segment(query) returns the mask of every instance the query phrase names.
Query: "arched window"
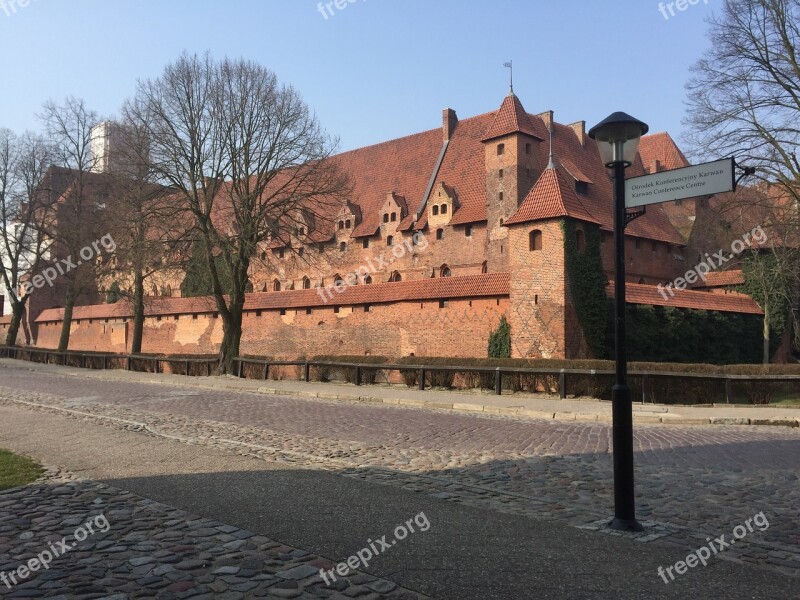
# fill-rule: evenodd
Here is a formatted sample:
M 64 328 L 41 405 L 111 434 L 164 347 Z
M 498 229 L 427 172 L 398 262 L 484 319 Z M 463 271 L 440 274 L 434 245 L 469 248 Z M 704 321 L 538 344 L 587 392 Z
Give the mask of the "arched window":
M 482 264 L 481 271 L 482 274 L 487 274 L 488 272 L 488 261 L 484 261 Z
M 452 275 L 451 270 L 447 264 L 443 264 L 440 268 L 440 277 L 449 277 Z
M 268 286 L 268 285 L 265 281 L 261 287 L 261 292 L 267 292 Z
M 394 222 L 397 220 L 397 213 L 393 212 L 391 214 L 391 221 Z
M 372 279 L 370 275 L 368 275 L 364 277 L 363 281 L 364 285 L 368 285 L 372 284 Z
M 436 232 L 436 239 L 438 240 L 442 240 L 443 238 L 443 229 L 439 228 Z
M 400 273 L 398 271 L 394 271 L 391 275 L 389 281 L 392 282 L 398 282 L 402 281 L 402 277 Z
M 281 282 L 277 279 L 276 278 L 273 282 L 273 291 L 277 292 L 281 291 Z
M 538 230 L 534 230 L 529 233 L 529 251 L 542 251 L 542 232 Z
M 389 214 L 387 213 L 386 212 L 383 216 L 383 221 L 384 223 L 388 223 L 389 221 Z
M 346 242 L 341 242 L 339 246 L 339 251 L 341 252 L 345 252 L 347 248 L 347 246 Z
M 577 251 L 581 252 L 585 251 L 586 247 L 585 233 L 581 228 L 576 231 L 576 239 Z
M 345 221 L 345 227 L 346 229 L 350 229 L 351 227 L 351 222 L 349 219 Z
M 392 246 L 393 244 L 393 236 L 388 236 L 387 239 L 387 246 Z
M 302 278 L 302 289 L 310 289 L 311 287 L 311 282 L 310 280 L 307 276 Z
M 343 230 L 344 228 L 344 221 L 339 221 L 338 226 L 339 230 Z
M 442 204 L 441 207 L 441 214 L 443 214 L 443 215 L 448 213 L 448 208 L 446 204 Z
M 439 206 L 437 205 L 433 205 L 432 210 L 432 214 L 435 216 L 439 214 Z
M 503 155 L 505 147 L 504 144 L 501 143 L 497 145 L 497 155 Z

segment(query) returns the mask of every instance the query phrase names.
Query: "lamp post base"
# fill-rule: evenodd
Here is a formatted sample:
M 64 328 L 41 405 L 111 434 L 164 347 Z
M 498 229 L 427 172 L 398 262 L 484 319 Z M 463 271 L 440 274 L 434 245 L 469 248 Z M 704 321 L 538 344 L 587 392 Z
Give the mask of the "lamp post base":
M 616 517 L 608 524 L 608 528 L 618 531 L 635 532 L 640 532 L 644 530 L 644 527 L 635 519 L 621 519 Z

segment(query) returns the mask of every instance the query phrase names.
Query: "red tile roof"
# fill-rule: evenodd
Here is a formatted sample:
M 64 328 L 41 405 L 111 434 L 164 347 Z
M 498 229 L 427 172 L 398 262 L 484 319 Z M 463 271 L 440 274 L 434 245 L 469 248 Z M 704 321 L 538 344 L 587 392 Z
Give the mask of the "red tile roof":
M 484 142 L 514 133 L 523 133 L 537 138 L 543 140 L 532 119 L 532 115 L 530 115 L 526 112 L 517 96 L 511 92 L 504 100 L 499 111 L 496 112 L 491 125 L 482 138 Z
M 748 296 L 742 295 L 717 294 L 708 292 L 685 290 L 673 290 L 674 296 L 665 289 L 666 301 L 657 286 L 641 284 L 626 283 L 626 303 L 661 306 L 723 312 L 729 312 L 747 314 L 764 314 L 757 303 Z M 614 297 L 614 282 L 609 282 L 607 293 L 609 297 Z
M 685 167 L 690 164 L 684 155 L 667 132 L 659 132 L 642 137 L 638 150 L 643 164 L 648 170 L 655 160 L 660 160 L 662 170 L 670 170 Z
M 509 273 L 493 273 L 480 275 L 414 280 L 404 282 L 351 286 L 338 293 L 333 289 L 321 292 L 317 289 L 247 294 L 245 310 L 275 310 L 283 308 L 306 308 L 326 306 L 339 306 L 409 301 L 488 297 L 501 297 L 509 295 Z M 217 312 L 216 302 L 210 296 L 195 298 L 151 298 L 146 310 L 148 316 Z M 98 319 L 131 317 L 130 305 L 125 302 L 74 307 L 73 319 Z M 60 321 L 63 317 L 63 309 L 47 309 L 40 314 L 36 322 Z
M 744 276 L 742 270 L 731 270 L 727 271 L 715 272 L 708 273 L 705 277 L 705 282 L 701 281 L 694 286 L 696 288 L 704 288 L 730 286 L 740 285 L 744 283 Z
M 600 223 L 585 207 L 575 191 L 574 187 L 557 168 L 547 168 L 514 214 L 506 221 L 505 225 L 511 225 L 558 217 L 568 216 L 598 224 Z

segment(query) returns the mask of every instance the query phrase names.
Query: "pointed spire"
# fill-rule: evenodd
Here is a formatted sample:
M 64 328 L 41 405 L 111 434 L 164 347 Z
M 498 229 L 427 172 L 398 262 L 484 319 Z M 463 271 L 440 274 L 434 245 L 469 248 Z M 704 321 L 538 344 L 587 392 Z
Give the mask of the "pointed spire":
M 549 161 L 547 169 L 554 169 L 555 167 L 554 163 L 553 140 L 553 129 L 552 124 L 549 128 Z
M 504 67 L 508 68 L 510 72 L 510 82 L 509 91 L 508 95 L 510 96 L 514 95 L 513 86 L 513 61 L 509 61 L 504 63 Z

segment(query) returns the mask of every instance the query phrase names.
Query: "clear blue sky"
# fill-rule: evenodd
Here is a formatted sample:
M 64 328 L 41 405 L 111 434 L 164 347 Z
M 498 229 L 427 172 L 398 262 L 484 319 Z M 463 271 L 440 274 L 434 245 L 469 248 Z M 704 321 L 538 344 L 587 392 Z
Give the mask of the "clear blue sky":
M 39 127 L 36 115 L 44 101 L 76 94 L 104 116 L 114 116 L 123 100 L 133 92 L 137 79 L 155 76 L 184 50 L 254 59 L 276 72 L 281 81 L 295 85 L 329 132 L 340 137 L 342 151 L 441 126 L 441 109 L 452 106 L 462 118 L 497 109 L 507 91 L 508 71 L 501 65 L 513 58 L 515 90 L 529 113 L 554 110 L 557 121 L 567 123 L 583 119 L 591 126 L 615 110 L 624 110 L 649 123 L 652 131 L 667 130 L 679 139 L 689 68 L 707 47 L 705 19 L 723 0 L 702 1 L 666 20 L 653 0 L 353 0 L 324 18 L 315 0 L 31 0 L 27 7 L 0 9 L 0 48 L 3 58 L 0 91 L 0 125 L 19 131 Z

